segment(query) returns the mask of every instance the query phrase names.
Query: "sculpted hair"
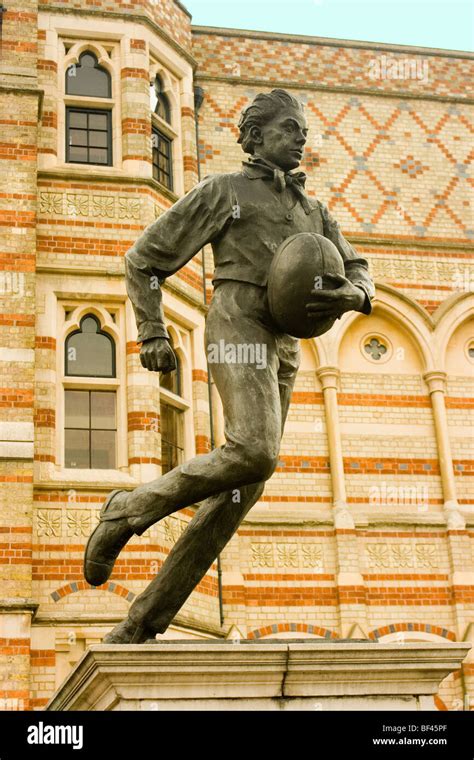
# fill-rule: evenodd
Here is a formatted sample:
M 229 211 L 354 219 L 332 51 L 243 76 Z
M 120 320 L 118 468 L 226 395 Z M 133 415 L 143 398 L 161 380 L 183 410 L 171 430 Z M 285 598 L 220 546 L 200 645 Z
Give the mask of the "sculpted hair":
M 237 142 L 242 145 L 243 152 L 251 154 L 255 153 L 253 140 L 250 134 L 252 127 L 257 126 L 261 127 L 273 119 L 281 110 L 285 110 L 290 107 L 296 108 L 303 111 L 303 107 L 302 103 L 289 93 L 282 89 L 275 89 L 268 93 L 259 93 L 254 99 L 251 104 L 242 111 L 238 124 L 238 128 L 240 132 L 239 138 Z

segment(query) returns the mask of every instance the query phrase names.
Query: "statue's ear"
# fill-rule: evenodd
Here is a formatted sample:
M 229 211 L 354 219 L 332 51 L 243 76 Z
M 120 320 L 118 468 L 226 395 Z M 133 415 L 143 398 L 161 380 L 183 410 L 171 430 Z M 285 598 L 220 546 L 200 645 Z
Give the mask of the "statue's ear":
M 262 144 L 263 140 L 263 135 L 261 127 L 257 125 L 255 125 L 250 128 L 249 134 L 254 145 L 258 145 Z

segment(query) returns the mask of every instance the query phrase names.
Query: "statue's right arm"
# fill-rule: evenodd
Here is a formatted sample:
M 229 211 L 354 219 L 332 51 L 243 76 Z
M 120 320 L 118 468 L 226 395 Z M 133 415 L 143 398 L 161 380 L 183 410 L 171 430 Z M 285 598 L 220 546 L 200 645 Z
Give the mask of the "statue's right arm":
M 206 178 L 145 229 L 142 234 L 125 256 L 125 267 L 126 289 L 134 309 L 138 330 L 137 342 L 143 344 L 140 357 L 143 365 L 149 369 L 166 371 L 173 368 L 174 359 L 164 322 L 161 286 L 165 279 L 179 270 L 205 245 L 219 235 L 232 218 L 232 206 L 234 202 L 228 175 L 215 175 Z

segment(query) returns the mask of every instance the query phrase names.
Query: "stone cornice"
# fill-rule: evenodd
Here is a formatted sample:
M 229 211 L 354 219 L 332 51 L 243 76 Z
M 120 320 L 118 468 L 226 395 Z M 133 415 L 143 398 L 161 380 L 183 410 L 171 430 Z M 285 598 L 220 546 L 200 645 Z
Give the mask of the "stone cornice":
M 39 604 L 32 599 L 26 598 L 5 598 L 0 600 L 0 613 L 6 614 L 11 613 L 15 614 L 16 613 L 20 614 L 24 613 L 28 613 L 32 615 L 32 620 L 35 617 Z

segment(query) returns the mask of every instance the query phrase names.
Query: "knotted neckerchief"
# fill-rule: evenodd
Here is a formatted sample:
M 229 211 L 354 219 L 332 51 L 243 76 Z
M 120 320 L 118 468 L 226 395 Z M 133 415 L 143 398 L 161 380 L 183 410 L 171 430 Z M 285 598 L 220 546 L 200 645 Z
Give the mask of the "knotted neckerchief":
M 298 199 L 307 215 L 311 213 L 312 208 L 304 191 L 306 179 L 306 174 L 302 171 L 293 173 L 285 172 L 278 168 L 274 168 L 259 158 L 243 162 L 244 166 L 257 167 L 264 172 L 262 179 L 272 181 L 276 190 L 280 193 L 288 186 Z

